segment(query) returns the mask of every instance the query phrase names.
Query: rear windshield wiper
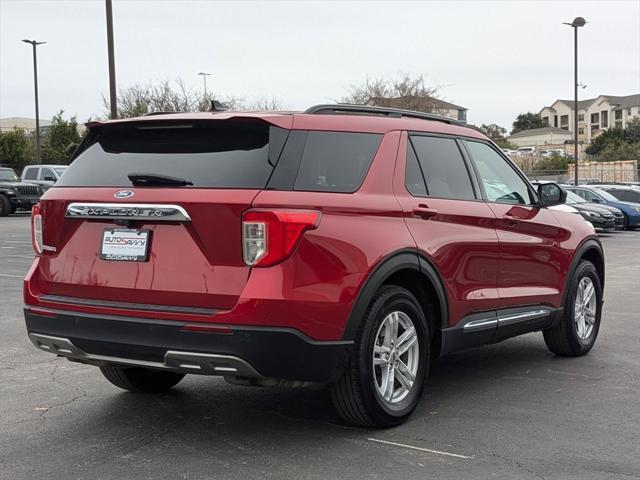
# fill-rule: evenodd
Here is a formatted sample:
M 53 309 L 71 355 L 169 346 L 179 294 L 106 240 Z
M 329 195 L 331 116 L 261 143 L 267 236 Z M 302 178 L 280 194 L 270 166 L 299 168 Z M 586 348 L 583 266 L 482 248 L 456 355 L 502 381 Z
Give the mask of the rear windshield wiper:
M 162 186 L 166 185 L 175 186 L 184 186 L 193 185 L 193 182 L 177 177 L 168 176 L 150 173 L 131 173 L 127 175 L 134 186 Z

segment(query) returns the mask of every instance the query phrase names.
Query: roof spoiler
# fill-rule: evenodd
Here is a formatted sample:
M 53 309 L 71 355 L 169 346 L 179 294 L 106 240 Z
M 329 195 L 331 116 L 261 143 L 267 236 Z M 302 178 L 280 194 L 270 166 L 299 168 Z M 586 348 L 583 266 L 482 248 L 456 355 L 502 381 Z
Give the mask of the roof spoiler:
M 463 123 L 445 116 L 422 112 L 393 108 L 362 105 L 344 104 L 322 104 L 311 107 L 304 112 L 306 114 L 348 114 L 350 113 L 358 115 L 382 115 L 395 118 L 413 118 L 426 120 L 437 121 L 458 126 L 466 126 Z

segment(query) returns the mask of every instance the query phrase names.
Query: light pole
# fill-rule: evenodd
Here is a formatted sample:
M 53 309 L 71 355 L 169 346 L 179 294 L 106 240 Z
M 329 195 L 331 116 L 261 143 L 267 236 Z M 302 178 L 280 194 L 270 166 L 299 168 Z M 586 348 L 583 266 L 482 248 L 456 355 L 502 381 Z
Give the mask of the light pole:
M 576 187 L 578 184 L 578 177 L 579 179 L 578 170 L 578 89 L 579 85 L 578 80 L 578 28 L 582 27 L 587 23 L 585 19 L 581 17 L 576 17 L 571 23 L 563 22 L 563 24 L 571 26 L 574 30 L 574 175 L 574 180 Z
M 210 73 L 204 72 L 200 72 L 197 74 L 203 77 L 204 87 L 204 94 L 205 100 L 207 97 L 207 92 L 206 77 L 211 75 Z
M 110 115 L 112 119 L 117 118 L 117 105 L 116 84 L 115 71 L 114 48 L 113 23 L 112 6 L 112 0 L 105 0 L 108 52 L 109 83 L 110 97 Z
M 36 47 L 39 45 L 46 43 L 47 42 L 39 42 L 32 40 L 23 39 L 22 41 L 25 43 L 31 44 L 33 49 L 34 82 L 35 98 L 35 106 L 36 128 L 36 159 L 38 164 L 40 164 L 40 138 L 39 115 L 38 86 L 37 65 L 37 58 Z

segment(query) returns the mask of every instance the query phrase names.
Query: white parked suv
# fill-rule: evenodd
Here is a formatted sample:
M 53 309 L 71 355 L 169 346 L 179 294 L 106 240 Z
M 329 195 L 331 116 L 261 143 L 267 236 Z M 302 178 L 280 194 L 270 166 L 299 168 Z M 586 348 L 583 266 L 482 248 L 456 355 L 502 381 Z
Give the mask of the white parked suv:
M 47 189 L 54 185 L 60 178 L 69 166 L 63 165 L 28 165 L 23 169 L 21 181 L 40 185 L 43 189 Z
M 521 147 L 516 150 L 516 154 L 521 155 L 532 155 L 534 154 L 536 150 L 535 147 Z

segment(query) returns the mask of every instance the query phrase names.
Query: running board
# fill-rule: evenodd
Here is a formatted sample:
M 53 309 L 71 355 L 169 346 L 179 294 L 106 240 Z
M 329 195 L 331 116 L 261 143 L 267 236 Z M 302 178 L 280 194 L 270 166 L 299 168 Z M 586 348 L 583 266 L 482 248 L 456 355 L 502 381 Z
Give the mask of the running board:
M 241 358 L 234 356 L 182 351 L 168 350 L 165 354 L 163 363 L 143 360 L 99 355 L 90 354 L 77 347 L 68 338 L 32 333 L 28 335 L 32 343 L 41 350 L 59 355 L 78 362 L 99 366 L 110 364 L 166 370 L 182 373 L 223 376 L 228 375 L 251 378 L 262 378 L 250 364 Z
M 516 336 L 548 328 L 563 310 L 544 306 L 532 306 L 484 312 L 470 315 L 464 318 L 454 327 L 443 329 L 442 334 L 442 344 L 441 355 L 467 348 L 501 341 Z

